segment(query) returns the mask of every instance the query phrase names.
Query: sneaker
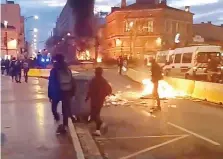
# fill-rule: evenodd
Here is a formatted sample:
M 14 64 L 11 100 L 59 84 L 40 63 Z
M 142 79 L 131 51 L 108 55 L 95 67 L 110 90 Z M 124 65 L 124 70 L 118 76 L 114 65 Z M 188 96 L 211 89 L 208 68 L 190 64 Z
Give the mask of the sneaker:
M 62 125 L 59 125 L 56 131 L 56 134 L 65 134 L 67 132 L 64 126 L 65 125 L 60 124 Z
M 97 130 L 91 134 L 94 136 L 101 136 L 101 134 L 100 130 Z

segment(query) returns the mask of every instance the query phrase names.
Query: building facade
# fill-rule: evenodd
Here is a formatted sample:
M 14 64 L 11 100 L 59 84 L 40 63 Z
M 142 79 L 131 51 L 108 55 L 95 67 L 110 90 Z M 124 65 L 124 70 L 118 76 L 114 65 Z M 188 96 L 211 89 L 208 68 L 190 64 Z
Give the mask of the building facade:
M 60 53 L 64 55 L 67 61 L 67 62 L 71 62 L 76 61 L 79 57 L 84 60 L 83 58 L 83 54 L 90 54 L 91 58 L 95 56 L 95 37 L 99 26 L 105 23 L 105 19 L 104 17 L 106 13 L 102 12 L 98 13 L 93 17 L 92 16 L 92 21 L 93 25 L 91 26 L 95 35 L 92 37 L 85 37 L 81 38 L 77 36 L 75 33 L 75 23 L 77 23 L 76 18 L 74 15 L 73 9 L 70 5 L 69 1 L 68 0 L 62 11 L 57 19 L 56 26 L 53 30 L 53 36 L 49 38 L 48 43 L 49 45 L 46 44 L 46 48 L 52 53 L 52 57 L 55 54 Z M 85 50 L 80 49 L 80 45 L 81 41 L 84 41 L 85 45 Z M 86 60 L 89 59 L 88 57 Z M 51 41 L 49 40 L 52 39 Z
M 16 43 L 17 48 L 13 51 L 16 52 L 12 55 L 15 56 L 20 56 L 25 50 L 25 45 L 24 26 L 24 17 L 21 16 L 21 10 L 19 4 L 14 4 L 14 2 L 12 1 L 7 1 L 6 4 L 1 4 L 1 23 L 3 24 L 7 23 L 2 29 L 7 32 L 11 35 L 13 34 L 13 37 L 11 38 L 17 38 L 13 40 L 15 40 L 17 44 Z M 8 25 L 16 29 L 14 29 L 10 28 L 7 29 Z M 7 35 L 3 33 L 2 35 Z M 4 50 L 3 53 L 5 53 Z M 4 54 L 1 55 L 4 56 Z M 15 34 L 17 35 L 14 35 Z
M 223 24 L 218 26 L 211 23 L 212 22 L 208 22 L 206 23 L 203 22 L 199 24 L 194 24 L 193 27 L 193 43 L 196 44 L 205 44 L 218 45 L 223 47 Z
M 121 55 L 125 56 L 129 56 L 139 58 L 149 54 L 154 54 L 156 51 L 161 50 L 170 49 L 176 47 L 185 46 L 192 41 L 192 34 L 193 14 L 187 10 L 188 11 L 181 10 L 167 6 L 165 1 L 161 3 L 157 4 L 159 2 L 155 1 L 138 0 L 133 5 L 112 8 L 112 12 L 106 17 L 106 24 L 104 28 L 104 34 L 106 42 L 103 47 L 104 52 L 103 54 L 110 57 L 117 57 Z
M 17 44 L 18 35 L 15 27 L 13 26 L 8 25 L 6 28 L 2 22 L 1 25 L 1 58 L 8 59 L 6 58 L 11 58 L 13 55 L 13 57 L 17 57 L 18 53 L 17 55 L 18 49 L 18 42 Z

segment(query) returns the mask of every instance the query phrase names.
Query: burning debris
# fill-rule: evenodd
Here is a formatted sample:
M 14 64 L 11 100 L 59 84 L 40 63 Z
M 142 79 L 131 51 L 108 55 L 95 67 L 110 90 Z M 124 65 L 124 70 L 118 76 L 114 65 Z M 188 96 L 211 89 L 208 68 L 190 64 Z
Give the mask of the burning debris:
M 171 84 L 170 86 L 166 81 L 162 80 L 160 81 L 159 82 L 159 86 L 158 91 L 161 99 L 162 98 L 172 98 L 186 96 L 186 94 L 185 93 L 174 90 L 172 86 L 171 88 Z M 142 81 L 143 85 L 144 85 L 144 89 L 142 93 L 142 97 L 152 96 L 153 88 L 153 84 L 150 79 L 146 79 Z

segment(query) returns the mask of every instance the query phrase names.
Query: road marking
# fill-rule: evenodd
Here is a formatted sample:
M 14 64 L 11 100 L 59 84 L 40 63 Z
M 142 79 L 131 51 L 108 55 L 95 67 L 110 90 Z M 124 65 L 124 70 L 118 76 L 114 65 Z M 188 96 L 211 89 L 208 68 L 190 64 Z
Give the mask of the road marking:
M 174 127 L 186 132 L 197 137 L 198 138 L 202 139 L 214 145 L 219 146 L 221 145 L 219 143 L 205 137 L 196 133 L 182 127 L 177 125 L 170 122 L 168 122 L 168 124 Z
M 160 144 L 156 145 L 153 146 L 142 150 L 134 153 L 130 155 L 123 157 L 119 158 L 122 159 L 128 159 L 136 156 L 141 154 L 152 150 L 166 145 L 177 141 L 187 137 L 190 135 L 184 135 L 182 136 L 181 136 L 177 138 L 164 142 Z
M 140 111 L 145 115 L 151 117 L 156 118 L 156 116 L 144 110 Z
M 100 140 L 109 140 L 124 139 L 133 139 L 148 138 L 161 138 L 176 137 L 181 137 L 186 135 L 187 134 L 182 134 L 180 135 L 161 135 L 147 136 L 138 136 L 134 137 L 136 136 L 130 137 L 119 137 L 105 138 L 99 138 L 101 137 L 95 139 Z
M 75 152 L 76 152 L 76 155 L 77 159 L 85 159 L 83 151 L 78 137 L 73 124 L 70 118 L 68 121 L 68 126 L 72 140 Z

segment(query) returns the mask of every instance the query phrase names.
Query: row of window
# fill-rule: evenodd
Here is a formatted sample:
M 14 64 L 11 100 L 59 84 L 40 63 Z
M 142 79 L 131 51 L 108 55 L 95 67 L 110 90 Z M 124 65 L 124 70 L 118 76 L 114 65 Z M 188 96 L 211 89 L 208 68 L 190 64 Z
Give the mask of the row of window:
M 176 22 L 173 21 L 173 22 L 167 20 L 165 24 L 165 28 L 166 32 L 179 32 L 183 30 L 183 29 L 187 31 L 188 33 L 190 30 L 190 24 L 188 24 Z M 152 20 L 150 20 L 145 23 L 147 24 L 142 25 L 141 29 L 140 27 L 136 28 L 140 31 L 143 31 L 151 33 L 153 33 L 154 29 L 154 21 Z M 133 28 L 134 29 L 135 22 L 133 21 L 126 21 L 125 24 L 125 30 L 126 32 L 130 32 Z
M 191 63 L 192 59 L 192 53 L 185 53 L 183 54 L 175 54 L 174 61 L 174 63 Z M 173 58 L 174 57 L 170 58 L 171 61 L 172 59 L 172 61 L 169 62 L 172 63 L 173 61 Z

